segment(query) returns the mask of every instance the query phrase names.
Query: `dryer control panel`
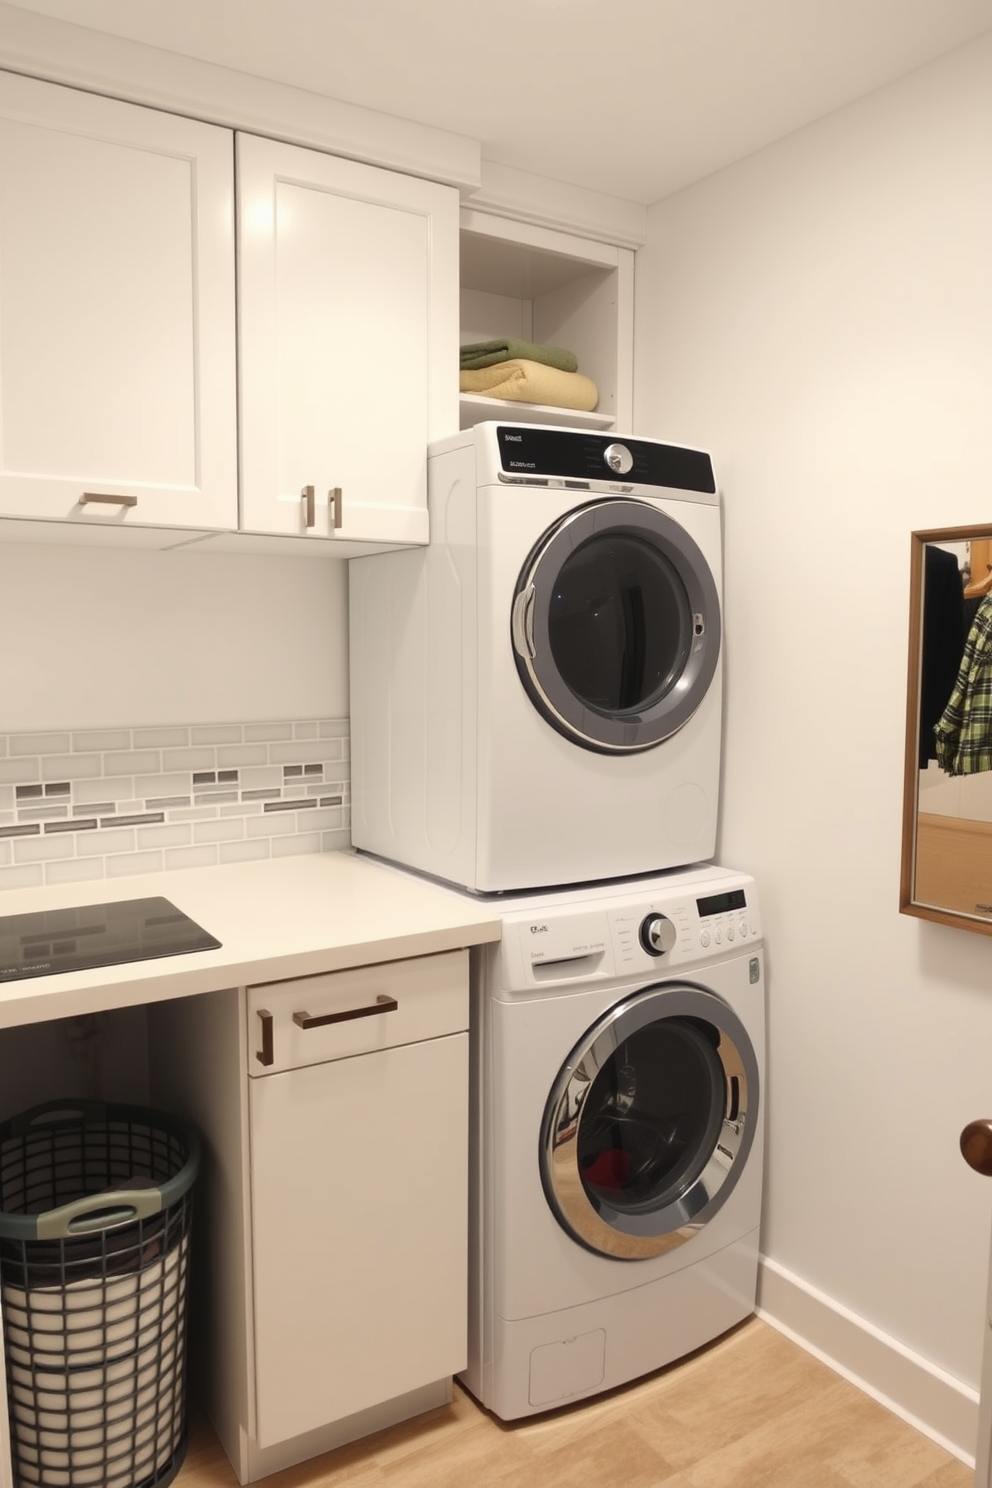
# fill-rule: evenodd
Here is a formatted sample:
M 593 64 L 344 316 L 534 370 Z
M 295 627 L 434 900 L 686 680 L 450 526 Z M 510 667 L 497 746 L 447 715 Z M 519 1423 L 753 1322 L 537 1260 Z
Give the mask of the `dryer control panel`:
M 755 882 L 747 876 L 724 874 L 680 886 L 677 892 L 657 879 L 619 895 L 615 887 L 587 890 L 571 899 L 554 893 L 504 915 L 502 939 L 498 951 L 498 985 L 508 992 L 640 975 L 657 975 L 675 968 L 688 973 L 693 965 L 747 951 L 761 940 L 762 934 Z

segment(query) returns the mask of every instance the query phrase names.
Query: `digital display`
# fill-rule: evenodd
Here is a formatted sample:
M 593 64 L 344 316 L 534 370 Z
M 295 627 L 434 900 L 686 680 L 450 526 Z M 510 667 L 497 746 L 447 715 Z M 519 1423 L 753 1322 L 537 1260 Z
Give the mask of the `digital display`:
M 713 895 L 697 900 L 697 908 L 701 917 L 709 915 L 729 912 L 735 910 L 743 910 L 746 906 L 746 897 L 743 888 Z

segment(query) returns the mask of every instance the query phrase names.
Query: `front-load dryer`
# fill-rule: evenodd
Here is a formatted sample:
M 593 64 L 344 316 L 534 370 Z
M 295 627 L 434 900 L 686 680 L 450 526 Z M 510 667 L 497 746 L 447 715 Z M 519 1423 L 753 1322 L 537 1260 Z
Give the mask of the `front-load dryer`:
M 715 850 L 721 742 L 721 515 L 712 462 L 703 452 L 652 441 L 534 425 L 483 423 L 431 448 L 428 463 L 431 542 L 427 548 L 358 558 L 350 564 L 350 670 L 352 750 L 352 835 L 355 846 L 475 892 L 534 889 L 656 871 L 710 858 Z
M 765 997 L 759 906 L 752 878 L 719 867 L 700 867 L 659 877 L 505 902 L 501 943 L 473 951 L 471 1030 L 472 1088 L 469 1351 L 463 1382 L 482 1404 L 507 1421 L 553 1408 L 623 1384 L 704 1346 L 754 1311 L 762 1182 Z

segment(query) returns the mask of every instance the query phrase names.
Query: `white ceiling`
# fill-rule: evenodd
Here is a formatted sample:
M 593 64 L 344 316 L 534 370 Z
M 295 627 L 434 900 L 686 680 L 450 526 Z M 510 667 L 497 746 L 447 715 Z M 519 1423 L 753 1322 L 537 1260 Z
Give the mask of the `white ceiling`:
M 485 159 L 637 202 L 649 204 L 992 28 L 992 0 L 489 0 L 235 0 L 19 0 L 20 7 L 473 137 L 481 142 Z

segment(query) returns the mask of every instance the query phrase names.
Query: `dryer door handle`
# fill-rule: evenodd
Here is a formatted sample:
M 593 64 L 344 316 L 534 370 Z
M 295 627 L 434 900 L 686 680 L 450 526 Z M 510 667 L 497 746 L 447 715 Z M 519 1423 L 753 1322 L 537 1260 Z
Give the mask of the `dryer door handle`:
M 514 646 L 519 655 L 524 659 L 534 659 L 536 652 L 534 637 L 534 612 L 535 588 L 533 584 L 528 584 L 526 588 L 520 591 L 516 596 L 513 604 L 511 618 L 511 629 Z

